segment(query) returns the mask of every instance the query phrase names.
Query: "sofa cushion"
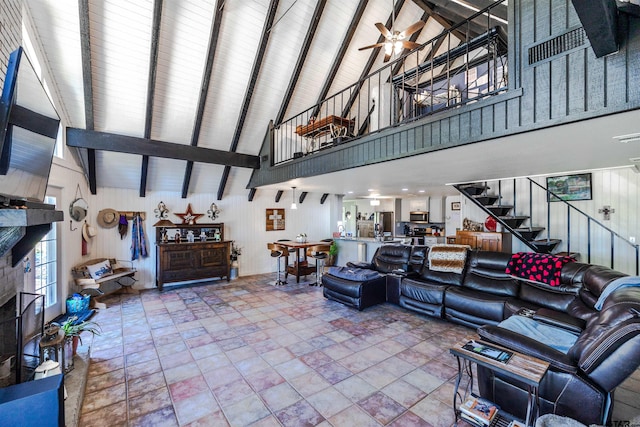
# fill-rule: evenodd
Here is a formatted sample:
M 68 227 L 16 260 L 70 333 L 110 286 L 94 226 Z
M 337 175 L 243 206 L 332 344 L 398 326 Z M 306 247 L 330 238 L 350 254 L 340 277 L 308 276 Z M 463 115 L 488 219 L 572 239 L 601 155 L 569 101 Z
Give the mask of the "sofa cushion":
M 509 275 L 505 273 L 505 269 L 510 259 L 510 254 L 504 253 L 480 251 L 472 251 L 469 257 L 468 269 L 463 281 L 462 285 L 468 288 L 496 295 L 509 296 L 514 296 L 518 295 L 519 283 Z
M 429 246 L 414 245 L 416 246 L 411 246 L 411 251 L 408 266 L 409 267 L 408 271 L 412 271 L 419 272 L 423 265 L 427 256 L 429 250 Z
M 484 319 L 499 322 L 504 319 L 504 307 L 506 298 L 501 296 L 493 295 L 483 292 L 461 287 L 452 287 L 446 288 L 445 295 L 445 312 L 450 308 L 459 312 L 466 313 Z
M 435 283 L 430 283 L 418 280 L 414 280 L 409 278 L 402 279 L 401 288 L 401 295 L 414 300 L 431 304 L 442 305 L 444 301 L 444 294 L 448 285 L 443 285 Z
M 517 316 L 512 316 L 498 324 L 499 327 L 507 329 L 530 338 L 539 342 L 543 343 L 556 350 L 566 354 L 575 343 L 578 338 L 578 334 L 559 327 L 553 326 L 541 321 L 527 317 L 515 315 Z
M 401 269 L 407 272 L 408 268 L 409 259 L 411 252 L 411 246 L 405 245 L 398 245 L 386 244 L 377 249 L 372 260 L 372 264 L 376 270 L 382 273 L 389 273 L 394 270 Z
M 358 281 L 363 281 L 370 280 L 379 276 L 380 274 L 376 271 L 361 268 L 341 267 L 337 266 L 333 266 L 329 268 L 329 274 L 338 277 L 349 280 Z
M 608 285 L 610 283 L 614 280 L 620 277 L 626 276 L 627 275 L 603 266 L 594 265 L 585 271 L 583 278 L 584 287 L 597 299 Z
M 565 292 L 560 289 L 541 284 L 536 284 L 525 282 L 521 282 L 518 296 L 521 300 L 534 303 L 540 306 L 563 312 L 567 312 L 569 306 L 577 297 L 575 290 L 571 288 L 570 292 Z

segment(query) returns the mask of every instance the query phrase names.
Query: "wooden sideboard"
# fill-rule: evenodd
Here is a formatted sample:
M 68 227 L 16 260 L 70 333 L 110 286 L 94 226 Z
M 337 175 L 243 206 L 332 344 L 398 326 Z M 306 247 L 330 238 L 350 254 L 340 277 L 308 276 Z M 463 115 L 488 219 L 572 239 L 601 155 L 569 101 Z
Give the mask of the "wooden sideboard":
M 469 245 L 473 249 L 511 253 L 512 245 L 511 233 L 493 232 L 478 232 L 474 231 L 458 230 L 456 233 L 456 244 Z
M 192 225 L 178 224 L 173 227 L 165 227 L 169 230 L 178 228 L 183 236 L 191 230 L 195 236 L 195 242 L 188 242 L 186 238 L 182 239 L 177 243 L 174 238 L 163 244 L 159 239 L 160 234 L 158 234 L 156 257 L 156 286 L 162 291 L 164 283 L 201 280 L 218 277 L 230 280 L 230 267 L 231 241 L 224 241 L 224 224 L 196 224 Z M 219 233 L 221 240 L 217 241 L 208 235 L 210 231 Z M 206 230 L 207 240 L 201 241 L 199 237 L 200 232 Z

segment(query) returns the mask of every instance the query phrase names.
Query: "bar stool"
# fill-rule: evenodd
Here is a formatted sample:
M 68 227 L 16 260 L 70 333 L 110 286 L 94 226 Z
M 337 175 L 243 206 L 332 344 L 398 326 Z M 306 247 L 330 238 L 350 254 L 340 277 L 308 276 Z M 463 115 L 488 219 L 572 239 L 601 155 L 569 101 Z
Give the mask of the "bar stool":
M 328 253 L 330 249 L 330 245 L 317 245 L 309 248 L 306 255 L 313 257 L 316 261 L 316 282 L 309 285 L 310 286 L 322 286 L 321 278 L 322 276 L 321 270 L 324 271 L 324 262 L 329 257 Z
M 277 286 L 286 284 L 286 277 L 284 281 L 280 277 L 281 271 L 281 261 L 280 263 L 281 258 L 288 258 L 289 254 L 288 249 L 284 246 L 272 243 L 268 243 L 267 246 L 270 251 L 270 256 L 277 259 L 278 265 L 277 274 L 277 278 L 275 284 Z

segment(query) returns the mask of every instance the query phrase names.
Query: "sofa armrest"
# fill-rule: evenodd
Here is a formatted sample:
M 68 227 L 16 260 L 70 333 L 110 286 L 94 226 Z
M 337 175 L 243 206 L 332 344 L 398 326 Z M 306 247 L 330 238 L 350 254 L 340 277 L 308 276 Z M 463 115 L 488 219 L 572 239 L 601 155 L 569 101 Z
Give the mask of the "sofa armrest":
M 541 359 L 550 363 L 553 368 L 569 373 L 573 373 L 577 372 L 577 364 L 567 355 L 544 344 L 520 334 L 494 325 L 486 325 L 478 328 L 477 333 L 484 339 L 515 351 Z
M 375 270 L 375 266 L 373 264 L 365 262 L 347 262 L 346 265 L 347 267 L 354 268 L 368 269 Z
M 580 334 L 585 327 L 585 320 L 574 318 L 570 315 L 545 308 L 539 308 L 532 317 L 535 320 L 557 327 L 562 328 L 574 333 Z

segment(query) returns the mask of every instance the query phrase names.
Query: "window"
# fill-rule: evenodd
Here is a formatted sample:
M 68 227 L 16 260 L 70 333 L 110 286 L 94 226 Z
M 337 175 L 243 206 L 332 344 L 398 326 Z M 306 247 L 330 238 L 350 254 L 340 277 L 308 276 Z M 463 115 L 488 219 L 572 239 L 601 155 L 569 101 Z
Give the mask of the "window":
M 57 303 L 58 296 L 57 295 L 57 233 L 55 224 L 53 224 L 51 230 L 37 244 L 35 248 L 35 264 L 33 265 L 35 276 L 35 292 L 41 294 L 45 295 L 45 307 L 49 307 Z M 56 200 L 55 197 L 47 196 L 44 202 L 55 205 Z

